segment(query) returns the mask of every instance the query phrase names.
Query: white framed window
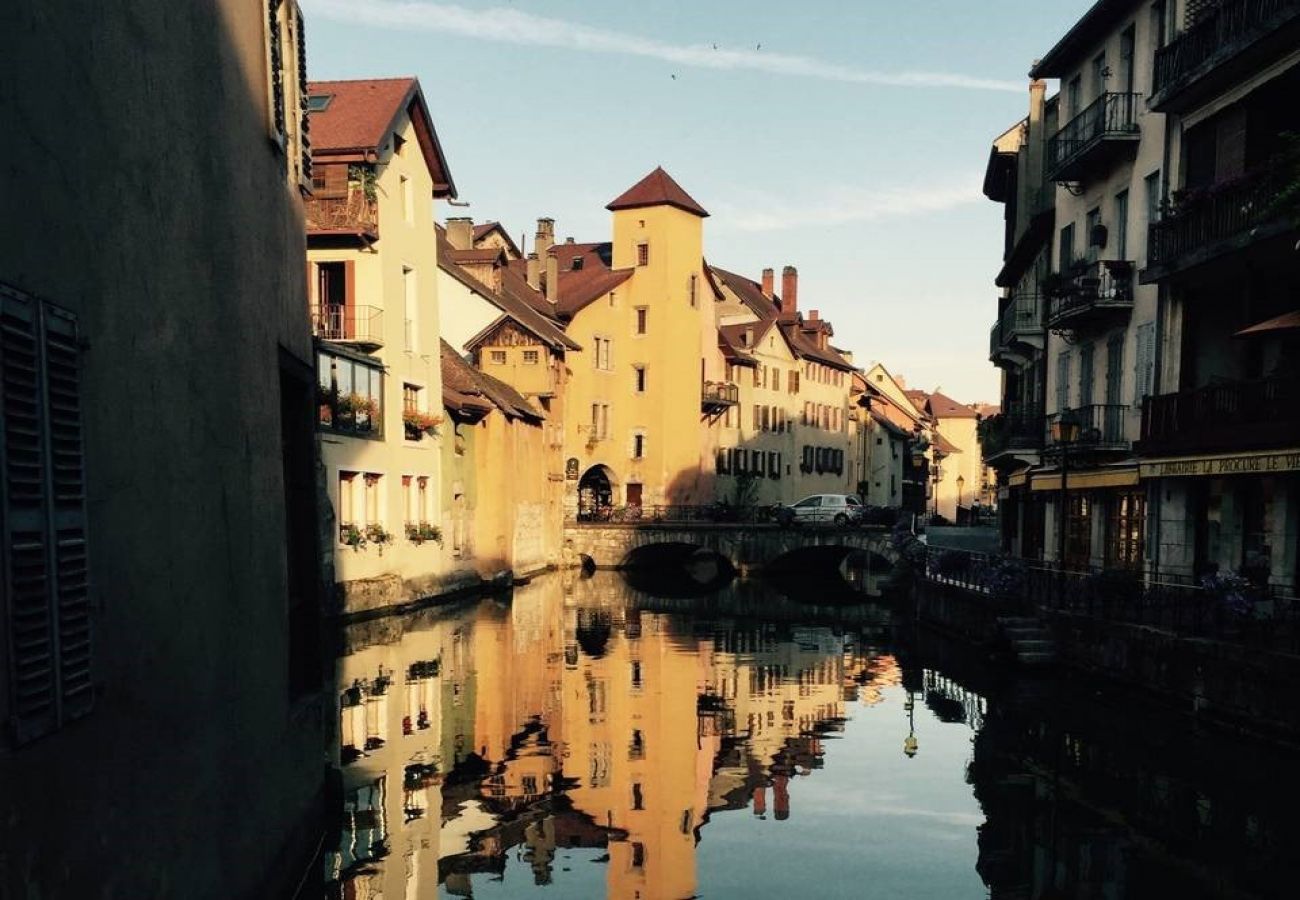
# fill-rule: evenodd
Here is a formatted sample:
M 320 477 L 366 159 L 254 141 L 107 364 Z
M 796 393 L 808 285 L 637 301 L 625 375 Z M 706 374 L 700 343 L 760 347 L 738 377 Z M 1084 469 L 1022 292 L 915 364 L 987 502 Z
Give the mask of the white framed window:
M 489 359 L 492 365 L 505 365 L 507 361 L 507 351 L 503 350 L 489 350 Z
M 540 361 L 540 354 L 538 350 L 532 349 L 526 349 L 522 351 L 522 362 L 526 365 L 538 365 Z

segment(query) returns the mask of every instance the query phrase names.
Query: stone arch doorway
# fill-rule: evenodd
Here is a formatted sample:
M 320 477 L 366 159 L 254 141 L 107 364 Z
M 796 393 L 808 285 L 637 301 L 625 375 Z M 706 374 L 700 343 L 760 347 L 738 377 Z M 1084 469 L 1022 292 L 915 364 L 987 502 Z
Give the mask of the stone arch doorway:
M 578 521 L 603 521 L 609 518 L 614 505 L 615 492 L 618 482 L 612 470 L 603 464 L 598 464 L 589 468 L 580 478 L 578 488 Z

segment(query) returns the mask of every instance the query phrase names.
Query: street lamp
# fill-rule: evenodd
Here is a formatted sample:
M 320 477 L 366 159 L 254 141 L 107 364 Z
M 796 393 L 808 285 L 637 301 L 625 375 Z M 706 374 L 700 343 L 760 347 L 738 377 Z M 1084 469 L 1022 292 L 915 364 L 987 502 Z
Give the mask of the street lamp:
M 964 482 L 964 476 L 958 475 L 956 479 L 957 495 L 957 506 L 960 510 L 962 503 L 962 498 L 965 480 Z
M 1080 423 L 1072 410 L 1065 410 L 1058 415 L 1051 425 L 1051 437 L 1060 450 L 1061 462 L 1060 511 L 1058 526 L 1058 567 L 1064 571 L 1066 549 L 1066 523 L 1068 515 L 1068 488 L 1067 484 L 1069 457 L 1069 447 L 1079 439 L 1080 431 Z
M 914 726 L 914 705 L 915 703 L 913 691 L 908 690 L 905 704 L 905 708 L 908 714 L 909 733 L 904 742 L 903 749 L 904 754 L 910 759 L 915 757 L 919 748 L 919 742 L 915 735 Z

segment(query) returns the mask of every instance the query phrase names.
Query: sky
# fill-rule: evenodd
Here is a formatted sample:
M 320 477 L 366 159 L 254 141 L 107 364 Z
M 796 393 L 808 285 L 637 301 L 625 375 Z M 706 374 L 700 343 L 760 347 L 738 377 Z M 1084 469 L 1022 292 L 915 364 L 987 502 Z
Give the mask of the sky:
M 1027 69 L 1091 6 L 1091 0 L 1001 0 L 994 4 L 960 0 L 803 0 L 797 4 L 759 0 L 300 0 L 306 16 L 309 77 L 313 80 L 418 75 L 465 209 L 439 208 L 439 215 L 472 215 L 475 221 L 500 220 L 514 236 L 532 235 L 538 216 L 553 217 L 559 239 L 609 240 L 611 218 L 604 205 L 660 164 L 712 215 L 704 224 L 708 262 L 758 279 L 763 267 L 797 266 L 801 311 L 817 309 L 835 325 L 834 344 L 852 351 L 858 366 L 880 361 L 912 387 L 941 391 L 963 402 L 997 402 L 1000 376 L 986 358 L 998 291 L 992 282 L 1002 259 L 1002 207 L 982 197 L 982 179 L 992 140 L 1027 113 Z

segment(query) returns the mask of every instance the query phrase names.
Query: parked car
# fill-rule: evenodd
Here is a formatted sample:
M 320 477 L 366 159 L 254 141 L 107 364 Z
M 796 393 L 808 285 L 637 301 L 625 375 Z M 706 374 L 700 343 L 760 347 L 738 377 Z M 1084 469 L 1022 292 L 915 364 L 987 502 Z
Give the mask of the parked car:
M 861 522 L 864 509 L 859 499 L 855 495 L 833 494 L 819 494 L 806 497 L 791 506 L 781 508 L 777 514 L 777 521 L 782 525 L 831 524 L 838 526 L 855 525 Z

